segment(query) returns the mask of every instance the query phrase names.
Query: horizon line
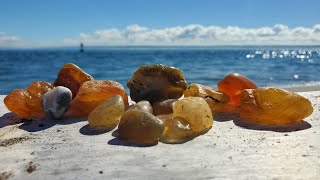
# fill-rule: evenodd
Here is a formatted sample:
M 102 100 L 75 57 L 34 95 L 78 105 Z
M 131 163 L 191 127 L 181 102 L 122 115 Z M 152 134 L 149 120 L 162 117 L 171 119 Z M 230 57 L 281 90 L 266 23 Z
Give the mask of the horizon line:
M 90 45 L 86 46 L 84 43 L 84 49 L 89 48 L 130 48 L 141 47 L 162 48 L 176 48 L 183 47 L 189 48 L 196 47 L 194 48 L 207 47 L 320 47 L 320 43 L 319 45 L 294 45 L 290 44 L 286 45 Z M 79 42 L 79 46 L 73 46 L 75 45 L 69 46 L 45 46 L 37 47 L 0 47 L 0 50 L 26 50 L 31 49 L 29 50 L 36 49 L 57 49 L 70 48 L 72 49 L 81 47 Z

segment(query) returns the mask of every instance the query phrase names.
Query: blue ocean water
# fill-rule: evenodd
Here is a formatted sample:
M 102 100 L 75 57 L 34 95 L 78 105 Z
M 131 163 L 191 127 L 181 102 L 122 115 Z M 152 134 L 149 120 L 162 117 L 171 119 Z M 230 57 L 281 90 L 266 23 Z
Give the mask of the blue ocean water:
M 250 78 L 259 86 L 284 86 L 304 84 L 320 84 L 320 47 L 315 46 L 303 47 L 272 47 L 267 47 L 86 47 L 82 54 L 78 48 L 66 48 L 48 49 L 0 50 L 0 94 L 6 94 L 16 88 L 25 88 L 33 81 L 41 80 L 49 82 L 53 82 L 61 67 L 66 63 L 75 63 L 98 80 L 114 80 L 119 82 L 124 86 L 137 68 L 142 65 L 159 63 L 180 68 L 184 72 L 186 79 L 189 83 L 195 82 L 215 87 L 218 81 L 222 79 L 229 73 L 238 72 Z

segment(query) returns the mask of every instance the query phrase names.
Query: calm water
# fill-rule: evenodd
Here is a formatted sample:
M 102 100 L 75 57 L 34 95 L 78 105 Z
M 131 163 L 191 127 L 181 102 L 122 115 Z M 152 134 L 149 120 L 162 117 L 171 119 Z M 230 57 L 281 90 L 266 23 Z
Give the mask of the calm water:
M 26 88 L 32 81 L 41 80 L 50 82 L 54 81 L 59 70 L 65 63 L 71 62 L 76 64 L 89 73 L 96 79 L 106 79 L 118 81 L 124 86 L 133 73 L 140 65 L 147 64 L 154 64 L 159 63 L 177 67 L 183 71 L 189 83 L 196 82 L 216 87 L 217 82 L 229 73 L 236 72 L 243 74 L 253 80 L 260 86 L 274 85 L 281 86 L 305 84 L 320 84 L 320 47 L 117 47 L 95 48 L 86 48 L 85 53 L 80 53 L 77 48 L 63 49 L 19 50 L 0 50 L 0 94 L 6 94 L 16 88 Z

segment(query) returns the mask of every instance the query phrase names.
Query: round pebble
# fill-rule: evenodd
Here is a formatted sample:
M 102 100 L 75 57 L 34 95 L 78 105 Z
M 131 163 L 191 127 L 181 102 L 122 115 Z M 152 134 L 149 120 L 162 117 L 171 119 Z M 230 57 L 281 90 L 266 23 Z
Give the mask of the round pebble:
M 49 115 L 51 117 L 55 119 L 61 119 L 66 111 L 67 111 L 70 103 L 72 99 L 72 94 L 71 90 L 65 87 L 61 86 L 58 86 L 53 89 L 49 91 L 42 96 L 42 105 L 43 111 Z

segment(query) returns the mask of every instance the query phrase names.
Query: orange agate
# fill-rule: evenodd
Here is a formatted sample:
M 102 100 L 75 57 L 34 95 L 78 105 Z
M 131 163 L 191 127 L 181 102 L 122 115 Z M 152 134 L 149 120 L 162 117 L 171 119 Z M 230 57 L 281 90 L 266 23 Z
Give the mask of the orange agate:
M 233 73 L 228 75 L 218 83 L 218 91 L 228 95 L 230 99 L 229 104 L 236 105 L 238 105 L 240 102 L 240 94 L 242 90 L 247 89 L 256 89 L 257 87 L 255 83 L 246 77 L 240 74 L 236 73 Z
M 79 117 L 84 116 L 88 116 L 90 112 L 102 102 L 116 95 L 118 95 L 122 96 L 126 108 L 128 108 L 128 97 L 122 85 L 119 83 L 115 81 L 107 80 L 95 80 L 93 81 L 87 81 L 83 83 L 78 92 L 75 98 L 71 102 L 69 111 L 67 113 L 68 116 L 77 116 Z
M 240 117 L 241 121 L 251 124 L 254 124 L 266 126 L 280 126 L 297 123 L 312 114 L 313 108 L 310 101 L 302 96 L 296 93 L 276 88 L 260 88 L 256 89 L 249 89 L 242 91 L 241 95 L 240 112 Z
M 54 86 L 49 83 L 41 81 L 34 81 L 36 82 L 31 83 L 28 88 L 24 89 L 16 89 L 6 96 L 4 100 L 4 103 L 8 109 L 12 112 L 16 113 L 19 117 L 31 119 L 32 118 L 39 118 L 44 116 L 44 114 L 42 110 L 41 97 L 44 94 L 50 90 L 54 88 Z
M 83 71 L 81 68 L 74 64 L 70 63 L 68 63 L 63 66 L 58 74 L 57 78 L 53 84 L 55 86 L 62 86 L 66 87 L 70 89 L 72 93 L 72 96 L 75 97 L 79 89 L 84 82 L 88 81 L 93 80 L 93 77 L 89 74 Z

